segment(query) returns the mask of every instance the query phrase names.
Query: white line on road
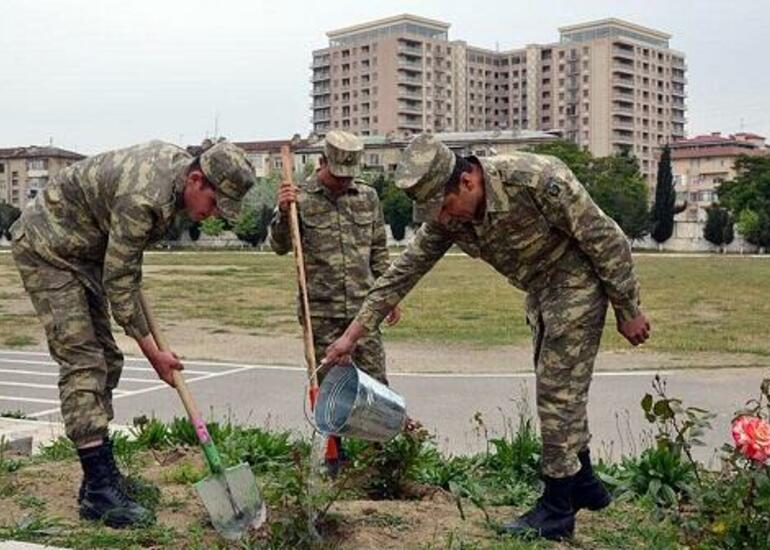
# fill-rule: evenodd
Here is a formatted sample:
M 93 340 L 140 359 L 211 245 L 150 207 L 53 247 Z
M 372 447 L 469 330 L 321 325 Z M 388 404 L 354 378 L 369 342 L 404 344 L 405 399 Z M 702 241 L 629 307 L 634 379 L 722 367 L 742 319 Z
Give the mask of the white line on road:
M 0 369 L 0 374 L 11 374 L 35 376 L 50 377 L 54 377 L 58 378 L 58 372 L 44 372 L 15 369 Z M 159 379 L 148 379 L 125 377 L 120 377 L 121 382 L 143 383 L 150 384 L 159 384 Z
M 0 395 L 0 401 L 15 401 L 22 402 L 37 403 L 54 404 L 60 402 L 57 400 L 48 399 L 32 398 L 25 398 L 12 396 L 8 396 Z M 59 411 L 58 407 L 57 409 L 52 409 L 55 411 Z M 26 415 L 31 417 L 35 415 Z
M 58 385 L 43 384 L 9 381 L 0 381 L 0 386 L 21 387 L 26 388 L 59 390 Z M 117 396 L 123 395 L 130 392 L 123 390 L 116 389 L 112 392 Z
M 196 382 L 224 376 L 237 373 L 242 371 L 249 370 L 248 366 L 247 368 L 239 368 L 213 373 L 208 373 L 204 375 L 186 380 L 188 384 Z M 164 384 L 151 387 L 138 390 L 126 391 L 115 396 L 113 400 L 124 398 L 131 397 L 164 389 L 171 389 L 167 386 Z M 31 418 L 38 418 L 59 412 L 60 408 L 53 408 L 26 415 Z M 57 404 L 57 401 L 52 402 Z
M 534 377 L 534 372 L 480 373 L 442 373 L 420 372 L 390 372 L 388 377 L 441 378 L 527 378 Z M 241 370 L 258 370 L 296 372 L 306 372 L 305 368 L 296 366 L 241 363 L 233 362 L 196 361 L 184 361 L 185 364 L 215 367 L 228 367 L 233 368 L 225 373 L 237 372 Z M 650 376 L 657 374 L 670 376 L 679 374 L 696 372 L 696 369 L 678 368 L 671 369 L 643 370 L 594 371 L 594 377 L 627 377 Z M 4 359 L 1 354 L 28 354 L 48 357 L 46 353 L 36 352 L 0 351 L 0 362 L 27 364 L 56 365 L 55 363 L 12 359 Z M 204 376 L 212 374 L 222 374 L 208 371 L 198 371 L 185 369 L 184 373 Z M 124 367 L 124 370 L 145 370 L 132 367 Z M 126 360 L 145 361 L 141 358 L 127 358 Z M 720 370 L 716 368 L 707 369 L 713 371 Z
M 4 363 L 9 364 L 32 365 L 51 367 L 60 367 L 57 363 L 50 361 L 25 360 L 17 359 L 9 359 L 0 357 L 0 364 Z M 125 366 L 121 369 L 125 371 L 149 372 L 150 368 L 148 364 L 145 368 L 135 367 L 129 367 Z M 185 374 L 202 375 L 209 374 L 209 371 L 190 370 L 184 369 Z

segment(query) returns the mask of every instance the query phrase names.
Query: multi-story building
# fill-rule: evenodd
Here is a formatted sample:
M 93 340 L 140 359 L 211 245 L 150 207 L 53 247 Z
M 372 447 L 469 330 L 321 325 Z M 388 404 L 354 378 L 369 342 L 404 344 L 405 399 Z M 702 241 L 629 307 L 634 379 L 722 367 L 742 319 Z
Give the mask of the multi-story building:
M 560 28 L 560 42 L 532 45 L 509 51 L 494 51 L 472 46 L 461 40 L 448 40 L 449 24 L 410 15 L 402 15 L 329 32 L 329 47 L 312 52 L 312 131 L 320 135 L 338 127 L 361 135 L 392 134 L 402 137 L 420 132 L 473 131 L 501 129 L 558 130 L 568 139 L 591 150 L 596 156 L 606 156 L 627 149 L 639 158 L 641 170 L 652 180 L 656 171 L 659 146 L 685 136 L 685 55 L 669 48 L 671 35 L 613 18 Z
M 745 133 L 723 136 L 719 131 L 707 135 L 703 135 L 677 141 L 671 144 L 672 171 L 678 203 L 687 203 L 687 208 L 677 218 L 682 221 L 705 223 L 706 217 L 706 208 L 718 201 L 717 191 L 720 183 L 732 179 L 736 176 L 735 163 L 739 156 L 770 154 L 770 149 L 766 146 L 764 137 L 755 134 Z
M 505 154 L 524 149 L 534 145 L 558 141 L 558 134 L 538 131 L 507 131 L 495 130 L 478 132 L 437 132 L 436 136 L 451 149 L 461 155 L 474 155 L 482 157 L 498 154 Z M 361 137 L 364 147 L 363 170 L 390 173 L 395 171 L 403 151 L 409 143 L 409 137 L 372 135 Z M 323 144 L 321 140 L 294 148 L 294 166 L 303 166 L 309 162 L 317 167 L 318 157 L 323 153 Z
M 0 202 L 6 202 L 20 209 L 29 200 L 35 197 L 39 191 L 45 187 L 51 177 L 55 176 L 59 171 L 73 163 L 86 158 L 77 153 L 49 146 L 31 146 L 0 149 Z

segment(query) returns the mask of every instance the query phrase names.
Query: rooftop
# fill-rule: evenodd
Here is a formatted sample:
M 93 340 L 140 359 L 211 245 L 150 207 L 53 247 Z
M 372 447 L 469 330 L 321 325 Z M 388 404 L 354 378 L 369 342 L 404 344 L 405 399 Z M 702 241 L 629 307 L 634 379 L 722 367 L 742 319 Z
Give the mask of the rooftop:
M 0 148 L 0 159 L 17 159 L 40 158 L 59 158 L 75 160 L 81 160 L 86 157 L 78 153 L 51 146 L 28 146 L 26 147 Z

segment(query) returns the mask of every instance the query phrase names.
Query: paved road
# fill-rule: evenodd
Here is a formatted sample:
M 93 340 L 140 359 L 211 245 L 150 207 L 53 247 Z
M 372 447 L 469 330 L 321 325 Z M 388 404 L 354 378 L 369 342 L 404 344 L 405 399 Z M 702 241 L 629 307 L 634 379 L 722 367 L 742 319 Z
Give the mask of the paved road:
M 456 374 L 401 374 L 392 374 L 392 386 L 407 398 L 410 413 L 436 433 L 443 449 L 453 453 L 461 453 L 483 449 L 485 441 L 477 434 L 472 418 L 476 412 L 481 412 L 491 435 L 501 434 L 507 421 L 515 417 L 518 408 L 534 404 L 534 379 L 529 373 L 460 375 Z M 187 378 L 202 410 L 217 419 L 230 417 L 238 421 L 301 430 L 308 430 L 303 414 L 303 369 L 290 366 L 186 361 Z M 616 458 L 640 445 L 647 425 L 640 413 L 639 401 L 649 388 L 655 371 L 597 372 L 592 388 L 589 412 L 596 450 Z M 709 409 L 718 414 L 707 440 L 712 450 L 728 440 L 730 418 L 748 399 L 756 396 L 766 369 L 667 370 L 661 373 L 667 381 L 670 394 L 684 398 L 685 403 Z M 57 367 L 45 353 L 0 351 L 0 411 L 19 410 L 35 418 L 54 420 L 59 419 L 56 380 Z M 116 422 L 128 423 L 140 413 L 166 419 L 183 413 L 174 392 L 158 381 L 148 365 L 141 359 L 128 359 L 121 384 L 116 396 Z M 704 449 L 699 455 L 706 459 L 714 453 Z

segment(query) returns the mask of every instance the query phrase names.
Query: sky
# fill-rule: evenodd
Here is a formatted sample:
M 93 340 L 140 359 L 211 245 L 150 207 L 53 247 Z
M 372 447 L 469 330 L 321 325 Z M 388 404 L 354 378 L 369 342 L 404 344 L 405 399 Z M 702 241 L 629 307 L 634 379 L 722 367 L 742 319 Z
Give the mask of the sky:
M 157 138 L 181 144 L 197 143 L 216 132 L 233 140 L 281 139 L 310 132 L 310 52 L 327 45 L 326 31 L 406 12 L 451 23 L 449 39 L 461 39 L 475 46 L 505 50 L 558 40 L 558 27 L 614 16 L 673 34 L 670 47 L 685 53 L 688 65 L 687 134 L 750 131 L 770 137 L 770 63 L 766 41 L 770 33 L 770 4 L 765 0 L 672 0 L 616 1 L 587 0 L 556 1 L 490 0 L 469 2 L 376 0 L 277 1 L 245 0 L 0 0 L 0 147 L 49 144 L 89 154 Z

